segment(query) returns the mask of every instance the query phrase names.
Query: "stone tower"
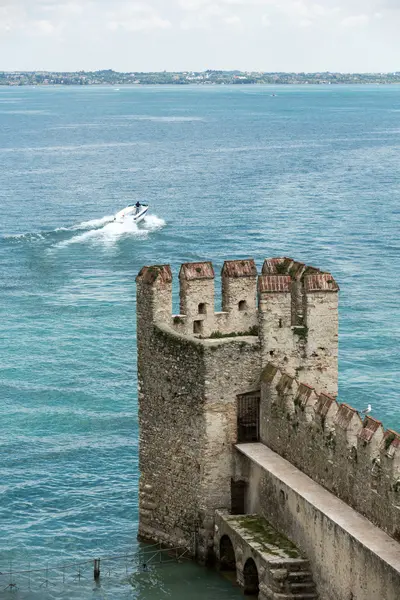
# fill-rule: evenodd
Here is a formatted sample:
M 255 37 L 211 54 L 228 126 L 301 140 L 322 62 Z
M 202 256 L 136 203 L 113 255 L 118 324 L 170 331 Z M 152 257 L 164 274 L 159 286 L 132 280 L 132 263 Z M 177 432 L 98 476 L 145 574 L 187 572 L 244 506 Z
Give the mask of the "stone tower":
M 259 392 L 262 370 L 271 361 L 294 377 L 301 371 L 302 379 L 333 396 L 337 394 L 338 317 L 338 286 L 330 274 L 285 257 L 265 260 L 260 277 L 253 259 L 225 261 L 222 271 L 222 311 L 216 312 L 214 304 L 214 270 L 211 262 L 189 263 L 182 265 L 179 276 L 180 292 L 180 315 L 172 316 L 172 274 L 169 265 L 143 267 L 137 278 L 138 352 L 140 444 L 140 514 L 139 535 L 144 539 L 185 547 L 202 560 L 207 560 L 212 548 L 215 508 L 231 508 L 231 481 L 233 473 L 233 444 L 237 442 L 238 396 Z

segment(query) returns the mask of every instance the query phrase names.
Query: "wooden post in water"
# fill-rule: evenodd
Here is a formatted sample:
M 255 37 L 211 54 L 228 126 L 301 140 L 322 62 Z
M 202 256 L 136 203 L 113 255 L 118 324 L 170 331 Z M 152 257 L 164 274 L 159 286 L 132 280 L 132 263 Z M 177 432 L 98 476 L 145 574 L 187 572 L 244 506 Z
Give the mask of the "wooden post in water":
M 94 579 L 95 581 L 99 581 L 100 577 L 100 559 L 95 559 L 94 562 Z

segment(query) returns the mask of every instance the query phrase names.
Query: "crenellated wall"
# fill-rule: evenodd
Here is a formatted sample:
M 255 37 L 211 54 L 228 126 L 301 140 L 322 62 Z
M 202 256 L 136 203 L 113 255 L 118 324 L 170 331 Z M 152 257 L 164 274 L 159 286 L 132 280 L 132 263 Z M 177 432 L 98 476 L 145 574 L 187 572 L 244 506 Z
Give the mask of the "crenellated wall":
M 222 507 L 230 509 L 233 448 L 237 434 L 237 395 L 259 390 L 262 369 L 271 357 L 294 374 L 301 369 L 308 373 L 313 384 L 323 379 L 332 394 L 337 389 L 337 373 L 334 367 L 337 360 L 337 286 L 332 276 L 288 259 L 272 259 L 265 261 L 260 277 L 253 259 L 225 261 L 222 271 L 222 311 L 215 312 L 215 273 L 211 262 L 184 263 L 179 272 L 180 300 L 180 315 L 172 315 L 172 273 L 169 265 L 144 266 L 137 278 L 138 356 L 140 443 L 140 535 L 144 538 L 193 547 L 193 533 L 197 531 L 196 551 L 204 560 L 212 549 L 214 509 Z M 321 324 L 328 335 L 325 341 L 316 340 L 314 329 Z M 324 345 L 317 358 L 313 353 L 316 343 Z
M 323 272 L 287 258 L 266 259 L 258 282 L 259 302 L 260 336 L 262 344 L 262 364 L 272 361 L 293 376 L 302 371 L 310 383 L 324 389 L 333 395 L 337 395 L 338 351 L 338 285 L 330 273 Z
M 398 600 L 400 587 L 400 544 L 344 502 L 300 471 L 292 464 L 263 444 L 259 443 L 253 444 L 237 444 L 236 476 L 247 482 L 245 503 L 249 512 L 266 518 L 273 527 L 290 539 L 308 558 L 318 594 L 318 600 Z M 282 600 L 280 595 L 271 598 Z
M 252 258 L 240 261 L 226 261 L 221 273 L 222 285 L 222 311 L 215 312 L 215 276 L 213 266 L 211 262 L 186 263 L 181 266 L 179 277 L 180 291 L 180 315 L 173 316 L 172 323 L 173 328 L 181 333 L 207 338 L 214 335 L 228 335 L 234 333 L 255 333 L 258 325 L 257 298 L 257 268 Z
M 400 435 L 391 430 L 384 431 L 382 423 L 368 414 L 362 419 L 358 411 L 346 404 L 338 404 L 334 398 L 303 383 L 283 372 L 270 362 L 263 370 L 261 378 L 260 427 L 260 441 L 265 444 L 362 514 L 400 542 Z
M 176 323 L 172 315 L 172 274 L 168 265 L 143 268 L 137 279 L 139 413 L 140 435 L 140 453 L 139 534 L 142 538 L 175 546 L 185 546 L 202 560 L 206 560 L 213 547 L 214 512 L 216 507 L 230 507 L 231 466 L 233 446 L 236 440 L 236 395 L 259 386 L 260 362 L 260 345 L 257 335 L 217 339 L 207 339 L 179 333 L 183 323 Z M 207 310 L 213 302 L 212 266 L 205 262 L 202 267 L 192 267 L 197 276 L 191 280 L 189 266 L 183 265 L 181 272 L 181 306 L 187 313 L 186 317 L 194 318 L 201 299 L 206 306 L 203 318 L 213 324 L 213 313 Z
M 253 259 L 225 261 L 221 272 L 222 294 L 222 311 L 215 312 L 215 272 L 211 262 L 184 263 L 181 267 L 179 275 L 180 299 L 180 315 L 172 315 L 172 273 L 168 265 L 143 268 L 137 280 L 149 280 L 159 271 L 164 280 L 167 272 L 168 279 L 163 296 L 154 301 L 157 322 L 167 325 L 180 334 L 201 339 L 215 338 L 233 335 L 258 335 L 261 346 L 261 360 L 264 365 L 271 360 L 295 377 L 302 370 L 306 380 L 333 395 L 337 395 L 338 345 L 338 286 L 331 274 L 286 258 L 265 259 L 260 277 Z
M 221 272 L 222 311 L 215 311 L 215 272 L 211 262 L 184 263 L 179 272 L 180 315 L 172 315 L 172 273 L 169 265 L 143 267 L 137 279 L 138 359 L 140 450 L 139 536 L 171 546 L 184 546 L 202 562 L 213 556 L 215 511 L 219 509 L 260 513 L 300 546 L 312 563 L 322 600 L 370 600 L 377 598 L 396 600 L 400 570 L 400 509 L 400 434 L 383 428 L 379 421 L 337 401 L 338 359 L 338 286 L 332 275 L 288 258 L 266 259 L 259 275 L 253 259 L 226 261 Z M 364 566 L 375 570 L 363 577 Z

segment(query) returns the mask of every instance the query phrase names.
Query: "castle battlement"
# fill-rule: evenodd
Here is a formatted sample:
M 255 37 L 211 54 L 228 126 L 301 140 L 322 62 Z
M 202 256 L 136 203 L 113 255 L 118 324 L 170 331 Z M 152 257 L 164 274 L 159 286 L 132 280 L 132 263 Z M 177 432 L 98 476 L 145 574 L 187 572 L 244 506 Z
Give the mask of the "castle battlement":
M 262 359 L 264 363 L 272 358 L 278 364 L 294 374 L 301 367 L 320 372 L 323 380 L 323 373 L 329 371 L 331 377 L 337 366 L 338 320 L 338 295 L 339 287 L 331 274 L 285 257 L 265 259 L 260 275 L 253 259 L 233 260 L 225 261 L 221 273 L 221 287 L 222 311 L 215 311 L 215 271 L 212 263 L 208 261 L 182 264 L 179 275 L 180 315 L 172 315 L 172 272 L 169 265 L 159 265 L 142 268 L 137 278 L 138 290 L 138 303 L 146 307 L 146 318 L 149 323 L 167 325 L 177 333 L 200 339 L 258 335 L 262 349 Z M 335 395 L 337 387 L 326 385 L 326 389 Z
M 369 415 L 362 417 L 356 409 L 345 403 L 340 403 L 332 396 L 292 377 L 270 362 L 264 369 L 261 378 L 261 407 L 260 422 L 261 440 L 308 475 L 341 498 L 395 538 L 400 538 L 400 434 L 390 429 L 384 430 L 382 422 Z
M 369 414 L 363 416 L 349 404 L 338 402 L 338 284 L 330 273 L 286 257 L 266 258 L 260 272 L 253 259 L 224 261 L 221 273 L 221 311 L 215 308 L 216 285 L 214 265 L 208 261 L 182 264 L 179 273 L 180 314 L 173 315 L 173 275 L 170 265 L 145 266 L 137 276 L 138 366 L 140 444 L 139 536 L 186 550 L 203 561 L 212 559 L 216 530 L 216 508 L 238 514 L 259 513 L 297 544 L 310 560 L 321 599 L 353 600 L 397 600 L 400 578 L 400 549 L 392 548 L 400 538 L 400 435 L 384 426 Z M 367 519 L 389 534 L 380 553 L 376 548 L 376 529 Z M 261 582 L 259 599 L 273 598 Z M 240 553 L 235 556 L 238 573 L 245 572 Z M 396 565 L 385 559 L 389 546 L 394 551 Z M 294 589 L 309 589 L 309 585 L 301 580 Z M 275 570 L 282 591 L 282 568 Z M 273 593 L 274 598 L 294 597 Z M 365 585 L 365 569 L 369 579 Z

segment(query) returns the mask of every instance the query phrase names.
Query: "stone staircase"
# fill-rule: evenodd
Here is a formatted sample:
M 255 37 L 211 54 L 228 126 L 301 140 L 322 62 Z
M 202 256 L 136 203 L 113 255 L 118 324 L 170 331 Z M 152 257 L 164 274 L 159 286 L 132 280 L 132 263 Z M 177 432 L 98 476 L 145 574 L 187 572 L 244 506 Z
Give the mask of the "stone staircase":
M 230 570 L 234 572 L 236 567 L 237 581 L 247 594 L 255 596 L 258 589 L 258 600 L 318 600 L 318 595 L 311 571 L 310 562 L 294 544 L 272 527 L 268 521 L 257 514 L 249 515 L 231 515 L 224 511 L 215 511 L 215 528 L 214 544 L 216 555 L 222 566 L 227 559 L 231 560 Z M 250 563 L 255 572 L 255 585 L 250 576 Z M 245 565 L 249 565 L 247 572 Z
M 282 561 L 281 563 L 270 564 L 267 577 L 267 584 L 262 591 L 265 600 L 317 600 L 318 596 L 312 574 L 307 560 L 302 559 L 298 560 Z

